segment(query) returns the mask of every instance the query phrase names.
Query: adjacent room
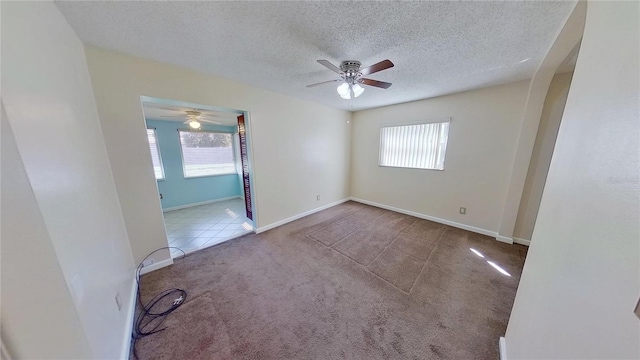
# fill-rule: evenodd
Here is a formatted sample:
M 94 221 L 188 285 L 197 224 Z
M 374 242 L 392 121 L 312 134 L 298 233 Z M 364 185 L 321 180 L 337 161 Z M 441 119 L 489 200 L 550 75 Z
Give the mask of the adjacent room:
M 245 139 L 239 132 L 238 117 L 244 112 L 219 110 L 208 106 L 147 98 L 142 103 L 153 168 L 164 218 L 164 222 L 172 257 L 180 256 L 185 252 L 206 248 L 253 231 L 252 204 L 244 196 L 251 193 L 250 184 L 244 187 L 243 176 L 243 152 L 247 163 L 247 153 L 240 150 Z
M 313 2 L 133 2 L 1 1 L 1 254 L 1 360 L 43 359 L 640 359 L 640 7 L 638 2 L 563 1 Z

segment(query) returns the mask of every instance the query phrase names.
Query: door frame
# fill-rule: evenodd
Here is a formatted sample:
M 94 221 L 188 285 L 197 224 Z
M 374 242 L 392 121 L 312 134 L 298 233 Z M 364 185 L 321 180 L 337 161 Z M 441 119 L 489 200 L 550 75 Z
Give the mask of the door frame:
M 251 119 L 248 111 L 244 111 L 242 114 L 238 114 L 238 116 L 243 115 L 245 124 L 245 137 L 247 148 L 247 164 L 249 179 L 249 188 L 251 195 L 251 211 L 253 219 L 254 232 L 258 227 L 259 216 L 257 210 L 257 196 L 255 184 L 256 178 L 254 167 L 253 145 L 252 136 L 253 132 L 251 129 Z M 246 201 L 245 203 L 245 209 L 246 207 Z M 240 174 L 241 178 L 242 174 Z M 243 193 L 244 189 L 242 189 Z
M 252 197 L 251 211 L 253 216 L 252 220 L 254 231 L 258 228 L 259 220 L 259 215 L 257 209 L 257 204 L 256 177 L 254 165 L 253 136 L 251 116 L 249 111 L 217 106 L 207 105 L 195 102 L 184 101 L 160 98 L 148 96 L 140 96 L 140 106 L 144 115 L 143 102 L 149 102 L 171 106 L 186 107 L 194 107 L 195 104 L 198 108 L 221 112 L 232 113 L 236 115 L 236 127 L 237 125 L 237 116 L 244 115 L 245 121 L 245 130 L 246 136 L 249 179 L 249 184 Z M 143 115 L 143 123 L 146 125 L 146 121 Z M 161 212 L 162 207 L 159 202 Z M 157 188 L 157 180 L 155 183 Z

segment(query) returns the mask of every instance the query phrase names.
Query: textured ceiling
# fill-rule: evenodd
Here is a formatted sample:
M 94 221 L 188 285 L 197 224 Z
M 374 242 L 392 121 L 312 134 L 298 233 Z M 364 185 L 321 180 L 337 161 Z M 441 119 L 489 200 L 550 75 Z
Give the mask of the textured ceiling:
M 57 5 L 83 41 L 90 44 L 153 60 L 177 65 L 300 98 L 348 110 L 357 110 L 399 103 L 530 78 L 545 55 L 576 2 L 570 1 L 450 2 L 142 2 L 57 1 Z M 317 59 L 326 59 L 337 65 L 343 60 L 360 60 L 364 67 L 389 58 L 396 66 L 368 77 L 394 83 L 388 90 L 368 87 L 361 97 L 349 101 L 340 99 L 333 84 L 307 89 L 307 84 L 334 79 L 337 75 L 317 63 Z

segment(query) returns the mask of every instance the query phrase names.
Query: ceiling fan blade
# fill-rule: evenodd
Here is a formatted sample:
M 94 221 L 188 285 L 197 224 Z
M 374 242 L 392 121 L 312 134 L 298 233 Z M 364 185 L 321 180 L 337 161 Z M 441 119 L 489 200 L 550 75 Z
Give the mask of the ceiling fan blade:
M 317 60 L 317 62 L 331 70 L 339 74 L 340 74 L 344 73 L 337 67 L 328 61 L 326 60 Z
M 312 88 L 310 87 L 315 87 L 321 85 L 331 83 L 340 82 L 344 81 L 341 79 L 337 79 L 335 80 L 331 80 L 317 83 L 308 85 L 305 87 Z
M 387 59 L 375 64 L 368 67 L 359 71 L 363 76 L 365 76 L 393 67 L 394 65 L 391 61 Z
M 192 120 L 188 120 L 182 123 L 183 124 L 187 124 Z
M 362 78 L 358 80 L 360 81 L 359 82 L 366 85 L 387 89 L 393 84 L 391 83 L 374 80 L 372 79 Z
M 161 116 L 159 117 L 166 118 L 182 118 L 185 116 L 176 115 L 172 115 L 174 116 Z
M 219 118 L 225 119 L 226 118 L 231 118 L 230 116 L 226 116 L 217 114 L 201 114 L 200 117 Z
M 182 110 L 169 109 L 161 108 L 151 108 L 154 109 L 159 109 L 163 111 L 166 111 L 177 112 L 181 114 L 184 114 L 184 111 Z
M 220 122 L 209 120 L 201 119 L 197 120 L 202 123 L 207 123 L 219 125 L 222 125 L 222 123 Z

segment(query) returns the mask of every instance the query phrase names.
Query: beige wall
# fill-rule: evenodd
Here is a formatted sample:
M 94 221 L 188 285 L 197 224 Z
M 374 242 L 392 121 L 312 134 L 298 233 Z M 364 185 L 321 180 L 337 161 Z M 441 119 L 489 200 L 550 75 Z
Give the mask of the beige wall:
M 17 233 L 24 230 L 23 244 L 10 243 L 16 252 L 8 254 L 28 264 L 29 270 L 21 274 L 24 288 L 22 294 L 32 289 L 31 277 L 50 276 L 55 283 L 50 284 L 63 312 L 41 317 L 38 324 L 21 325 L 48 327 L 54 333 L 68 326 L 75 329 L 66 342 L 79 337 L 75 331 L 79 319 L 94 358 L 119 358 L 129 339 L 128 332 L 134 265 L 99 122 L 82 44 L 53 2 L 2 2 L 2 101 L 28 181 L 23 177 L 5 191 L 24 191 L 21 195 L 31 208 L 10 217 L 11 221 L 18 221 L 26 227 L 33 221 L 34 229 L 15 229 Z M 32 319 L 34 309 L 17 309 L 12 315 L 26 323 Z M 25 253 L 32 249 L 28 235 L 35 235 L 34 240 L 45 244 L 32 256 Z M 81 340 L 70 350 L 82 358 L 87 351 Z M 30 346 L 46 350 L 50 342 L 21 339 L 32 342 Z M 55 256 L 68 289 L 61 289 L 62 283 L 53 263 Z M 69 293 L 77 315 L 69 312 L 65 291 Z M 114 298 L 118 292 L 123 300 L 123 310 L 119 311 Z M 32 297 L 47 297 L 47 287 L 42 286 L 41 293 L 31 293 Z M 29 185 L 32 189 L 35 205 L 28 191 L 24 192 Z M 64 338 L 62 334 L 51 334 L 51 339 Z M 3 282 L 3 297 L 19 294 L 6 293 Z M 19 298 L 26 303 L 34 299 Z M 66 322 L 58 327 L 56 321 Z M 31 328 L 34 334 L 41 330 Z M 60 344 L 59 349 L 70 344 Z M 3 235 L 3 257 L 5 252 Z
M 529 81 L 519 82 L 402 104 L 355 112 L 353 119 L 351 193 L 354 197 L 466 225 L 493 235 L 497 232 L 505 198 L 508 179 L 528 89 Z M 443 118 L 451 117 L 444 171 L 378 167 L 379 128 L 383 124 L 401 124 Z M 467 207 L 467 215 L 459 215 L 459 207 Z
M 640 185 L 639 174 L 640 152 L 640 77 L 639 73 L 640 49 L 639 2 L 595 2 L 588 2 L 584 35 L 547 179 L 531 243 L 506 333 L 507 359 L 637 359 L 640 355 L 640 320 L 632 313 L 640 294 L 640 226 Z
M 526 240 L 530 240 L 532 235 L 547 175 L 557 136 L 573 73 L 567 72 L 554 76 L 549 87 L 539 125 L 523 191 L 514 231 L 514 238 Z
M 139 261 L 148 253 L 167 244 L 155 179 L 153 174 L 140 101 L 141 95 L 248 111 L 253 161 L 254 198 L 256 202 L 258 227 L 263 227 L 347 197 L 349 193 L 349 181 L 350 113 L 212 76 L 165 64 L 145 60 L 102 49 L 88 47 L 86 53 L 107 148 L 135 259 Z M 156 261 L 168 256 L 164 252 Z M 316 201 L 316 195 L 320 195 L 320 201 Z
M 70 359 L 91 358 L 91 352 L 53 247 L 42 216 L 29 182 L 3 107 L 1 121 L 1 215 L 0 234 L 2 241 L 1 262 L 1 271 L 2 295 L 0 300 L 2 317 L 2 340 L 13 359 Z

